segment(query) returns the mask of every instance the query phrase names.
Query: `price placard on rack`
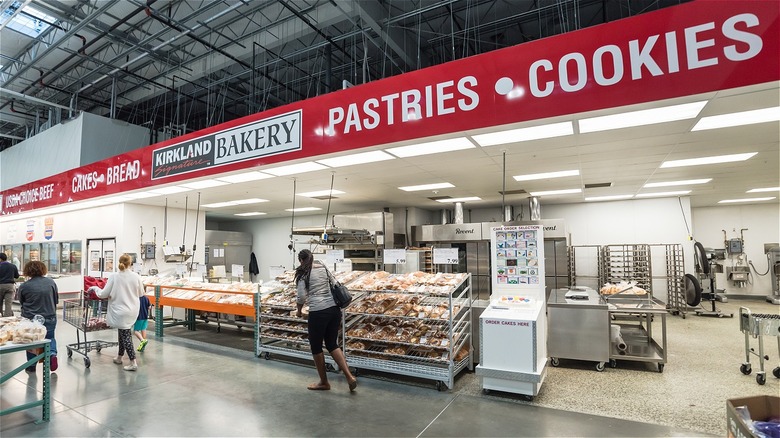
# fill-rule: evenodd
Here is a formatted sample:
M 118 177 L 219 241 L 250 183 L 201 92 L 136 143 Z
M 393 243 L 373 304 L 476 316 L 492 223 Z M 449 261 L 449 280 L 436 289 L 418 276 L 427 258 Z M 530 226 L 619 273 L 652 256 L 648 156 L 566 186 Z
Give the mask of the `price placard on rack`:
M 433 248 L 433 264 L 459 264 L 458 248 Z
M 383 254 L 383 258 L 384 264 L 406 264 L 406 249 L 385 249 Z
M 326 262 L 329 264 L 344 263 L 344 250 L 326 250 Z
M 231 266 L 231 273 L 233 277 L 239 278 L 243 278 L 244 274 L 244 269 L 243 265 L 233 264 Z

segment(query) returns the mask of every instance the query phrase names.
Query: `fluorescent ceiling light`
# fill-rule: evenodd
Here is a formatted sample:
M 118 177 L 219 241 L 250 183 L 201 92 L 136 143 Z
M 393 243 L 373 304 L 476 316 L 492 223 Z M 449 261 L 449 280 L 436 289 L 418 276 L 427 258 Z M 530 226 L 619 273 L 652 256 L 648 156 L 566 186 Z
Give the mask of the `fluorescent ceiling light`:
M 568 170 L 566 171 L 562 171 L 542 173 L 533 174 L 519 175 L 512 177 L 517 181 L 524 181 L 555 178 L 572 176 L 576 176 L 580 175 L 579 170 Z
M 767 201 L 775 199 L 777 197 L 762 197 L 760 198 L 752 198 L 736 199 L 722 200 L 717 203 L 735 203 L 752 202 Z
M 164 195 L 180 193 L 192 190 L 184 187 L 176 186 L 169 186 L 171 187 L 166 187 L 158 189 L 149 190 L 149 193 L 152 193 L 160 195 Z
M 767 192 L 780 191 L 780 187 L 770 187 L 768 188 L 761 188 L 751 189 L 746 192 L 747 193 L 754 193 Z
M 572 122 L 567 122 L 557 123 L 531 127 L 507 130 L 478 135 L 471 136 L 479 145 L 484 147 L 524 141 L 528 141 L 569 135 L 573 135 L 574 131 Z
M 292 212 L 301 212 L 312 211 L 321 210 L 321 208 L 313 207 L 304 207 L 300 208 L 290 209 L 285 209 L 285 211 Z
M 586 196 L 585 201 L 602 201 L 621 200 L 630 199 L 634 196 L 632 195 L 612 195 L 610 196 L 587 197 Z
M 226 182 L 231 183 L 238 183 L 258 180 L 262 179 L 273 178 L 274 176 L 262 172 L 252 171 L 253 172 L 241 173 L 243 174 L 230 175 L 216 178 L 217 180 Z
M 296 174 L 320 170 L 327 169 L 327 167 L 312 161 L 313 162 L 307 162 L 295 164 L 268 169 L 262 170 L 267 173 L 271 174 L 275 176 L 283 176 Z
M 689 159 L 666 161 L 661 164 L 660 168 L 667 168 L 700 165 L 744 161 L 756 155 L 756 151 L 751 153 L 747 153 L 726 155 L 705 157 Z
M 690 194 L 691 190 L 683 190 L 681 191 L 659 192 L 653 193 L 649 193 L 637 194 L 636 197 L 638 198 L 643 197 L 641 198 L 648 197 L 660 197 L 677 196 Z
M 658 182 L 652 183 L 648 183 L 643 186 L 644 188 L 663 187 L 689 185 L 704 184 L 710 182 L 713 178 L 706 178 L 704 179 L 683 180 L 675 181 Z
M 689 119 L 697 117 L 708 101 L 697 102 L 629 112 L 583 119 L 579 121 L 579 129 L 580 133 L 585 133 L 639 126 Z
M 464 137 L 456 138 L 416 144 L 388 149 L 386 151 L 398 157 L 403 158 L 452 151 L 475 148 L 474 144 Z
M 262 212 L 249 212 L 245 213 L 241 213 L 233 214 L 236 216 L 252 216 L 265 215 L 268 213 Z
M 316 197 L 329 196 L 341 194 L 344 194 L 345 192 L 338 190 L 322 190 L 320 191 L 316 191 L 301 193 L 297 194 L 297 196 L 309 197 L 311 198 Z
M 780 106 L 761 109 L 714 116 L 702 117 L 692 129 L 692 131 L 696 131 L 746 125 L 776 121 L 780 121 Z
M 158 194 L 147 192 L 140 192 L 136 193 L 130 193 L 123 195 L 131 199 L 142 199 L 152 197 L 159 196 Z
M 446 183 L 438 183 L 410 186 L 398 187 L 398 189 L 405 191 L 416 191 L 433 190 L 447 188 L 451 188 L 455 187 L 453 184 L 445 182 Z
M 462 197 L 460 198 L 455 198 L 437 199 L 437 202 L 446 203 L 464 202 L 471 201 L 478 201 L 482 199 L 479 197 Z
M 582 188 L 577 188 L 575 189 L 570 189 L 556 190 L 546 191 L 530 192 L 530 196 L 547 196 L 567 194 L 573 194 L 582 192 Z
M 202 189 L 221 186 L 230 184 L 227 182 L 210 179 L 210 180 L 195 181 L 195 182 L 181 184 L 181 186 L 192 189 Z
M 250 204 L 258 203 L 269 202 L 269 200 L 258 198 L 251 198 L 247 199 L 238 200 L 230 201 L 232 202 L 239 205 Z
M 231 201 L 227 201 L 229 202 L 223 202 L 208 204 L 203 204 L 202 207 L 207 208 L 220 208 L 230 206 L 236 206 L 239 204 L 238 203 Z
M 376 162 L 394 159 L 397 158 L 383 151 L 379 150 L 354 154 L 343 156 L 317 160 L 318 163 L 331 167 L 339 167 Z

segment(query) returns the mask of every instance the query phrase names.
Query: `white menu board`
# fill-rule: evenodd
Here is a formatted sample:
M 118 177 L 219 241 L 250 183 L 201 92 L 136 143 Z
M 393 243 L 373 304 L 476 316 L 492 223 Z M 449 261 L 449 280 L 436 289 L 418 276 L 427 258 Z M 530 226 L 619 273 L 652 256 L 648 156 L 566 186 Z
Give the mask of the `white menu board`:
M 492 253 L 491 276 L 494 294 L 505 295 L 519 292 L 534 291 L 539 292 L 544 298 L 544 244 L 542 227 L 538 225 L 524 225 L 522 226 L 515 226 L 493 227 L 491 233 Z

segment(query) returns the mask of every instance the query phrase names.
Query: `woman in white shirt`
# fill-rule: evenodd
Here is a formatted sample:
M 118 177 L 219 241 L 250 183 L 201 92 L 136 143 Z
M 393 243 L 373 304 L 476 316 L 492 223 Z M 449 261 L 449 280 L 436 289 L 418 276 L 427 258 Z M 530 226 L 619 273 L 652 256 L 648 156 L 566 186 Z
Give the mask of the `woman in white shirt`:
M 122 368 L 127 371 L 136 371 L 138 367 L 132 339 L 132 329 L 138 316 L 140 303 L 139 297 L 144 294 L 144 288 L 140 276 L 129 269 L 133 262 L 129 255 L 123 254 L 119 259 L 119 272 L 111 276 L 102 290 L 96 286 L 89 287 L 101 298 L 108 298 L 107 325 L 118 329 L 118 340 L 119 344 L 118 355 L 112 360 L 116 364 L 122 364 L 125 351 L 131 363 Z

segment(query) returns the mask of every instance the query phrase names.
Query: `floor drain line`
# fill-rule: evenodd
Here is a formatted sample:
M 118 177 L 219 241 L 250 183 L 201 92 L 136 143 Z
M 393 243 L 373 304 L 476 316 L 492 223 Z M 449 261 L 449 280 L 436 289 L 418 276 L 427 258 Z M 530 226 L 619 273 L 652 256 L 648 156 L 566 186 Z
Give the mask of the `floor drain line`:
M 441 416 L 444 412 L 460 395 L 461 394 L 457 394 L 440 412 L 417 436 L 417 438 L 420 438 L 431 425 Z

